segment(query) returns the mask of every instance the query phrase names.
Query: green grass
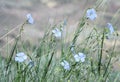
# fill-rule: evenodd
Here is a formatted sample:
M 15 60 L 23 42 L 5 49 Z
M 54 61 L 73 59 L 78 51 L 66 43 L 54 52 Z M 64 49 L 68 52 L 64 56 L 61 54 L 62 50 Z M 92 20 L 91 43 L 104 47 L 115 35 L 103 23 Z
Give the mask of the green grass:
M 120 80 L 120 72 L 114 70 L 112 66 L 113 66 L 114 62 L 113 58 L 117 58 L 116 52 L 115 47 L 116 49 L 116 39 L 113 39 L 114 43 L 110 49 L 106 48 L 105 44 L 105 40 L 109 40 L 110 39 L 106 39 L 106 33 L 108 33 L 108 31 L 105 27 L 101 29 L 97 28 L 94 24 L 92 28 L 88 25 L 92 22 L 87 21 L 90 19 L 86 19 L 85 14 L 84 14 L 82 18 L 80 20 L 77 28 L 73 36 L 72 35 L 72 40 L 68 43 L 66 43 L 66 36 L 62 36 L 62 37 L 58 39 L 53 35 L 52 30 L 57 27 L 59 29 L 65 26 L 63 22 L 57 25 L 52 26 L 48 27 L 50 29 L 47 29 L 43 37 L 40 41 L 40 43 L 36 46 L 32 46 L 21 39 L 23 37 L 21 34 L 24 30 L 26 22 L 21 26 L 20 32 L 20 36 L 16 37 L 15 43 L 12 47 L 8 58 L 2 58 L 0 55 L 0 82 L 119 82 Z M 71 46 L 74 46 L 74 49 L 76 53 L 82 52 L 86 55 L 85 62 L 75 62 L 75 60 L 71 51 Z M 28 59 L 23 62 L 17 62 L 14 60 L 14 56 L 21 51 L 27 54 L 28 58 Z M 85 38 L 81 41 L 79 41 L 79 36 L 83 36 L 82 31 L 86 30 L 88 26 L 89 29 L 90 27 L 90 31 Z M 61 63 L 64 59 L 65 60 L 69 62 L 70 66 L 70 70 L 65 70 L 61 64 Z M 99 3 L 99 0 L 98 1 L 95 7 L 98 8 L 100 7 L 100 4 L 103 5 L 102 0 Z M 114 37 L 118 36 L 117 32 L 114 32 L 113 37 Z M 30 59 L 32 62 L 32 66 L 30 62 L 29 64 Z M 106 57 L 106 59 L 103 58 Z M 86 14 L 86 9 L 85 12 Z

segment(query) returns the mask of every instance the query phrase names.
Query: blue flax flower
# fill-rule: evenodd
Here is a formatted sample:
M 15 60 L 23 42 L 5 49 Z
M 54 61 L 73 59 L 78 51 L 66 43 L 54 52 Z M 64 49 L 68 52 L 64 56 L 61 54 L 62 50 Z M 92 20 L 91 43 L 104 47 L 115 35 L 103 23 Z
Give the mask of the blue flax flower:
M 33 19 L 31 14 L 27 14 L 26 17 L 27 15 L 27 20 L 29 24 L 33 24 L 34 23 L 34 19 Z
M 64 68 L 66 70 L 70 70 L 70 66 L 68 62 L 65 60 L 62 62 L 61 63 L 61 64 Z
M 32 68 L 34 65 L 34 61 L 30 60 L 28 64 L 29 68 Z
M 56 38 L 61 38 L 62 34 L 60 30 L 58 28 L 54 28 L 56 29 L 52 30 L 52 32 Z
M 95 9 L 91 8 L 93 9 L 88 9 L 86 14 L 87 18 L 90 18 L 88 19 L 93 20 L 97 18 L 97 15 Z
M 84 62 L 86 57 L 86 55 L 82 53 L 77 53 L 79 54 L 74 55 L 74 58 L 76 62 L 80 62 L 78 61 Z
M 114 29 L 111 23 L 107 23 L 107 26 L 110 32 L 111 35 L 114 31 Z
M 17 54 L 16 53 L 15 61 L 19 62 L 23 62 L 27 59 L 27 55 L 25 53 L 21 52 Z

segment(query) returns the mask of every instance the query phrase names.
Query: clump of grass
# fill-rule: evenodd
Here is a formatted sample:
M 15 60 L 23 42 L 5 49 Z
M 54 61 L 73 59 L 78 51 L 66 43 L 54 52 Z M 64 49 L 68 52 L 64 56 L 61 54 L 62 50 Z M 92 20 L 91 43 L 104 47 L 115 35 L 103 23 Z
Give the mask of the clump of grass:
M 89 21 L 90 21 L 94 22 L 97 17 L 96 10 L 97 9 L 91 8 L 87 10 L 86 10 L 84 15 L 79 22 L 77 29 L 74 34 L 73 38 L 66 46 L 65 43 L 65 39 L 63 35 L 63 32 L 66 24 L 66 20 L 59 24 L 51 27 L 52 28 L 47 29 L 46 33 L 40 41 L 39 45 L 32 49 L 31 54 L 28 54 L 27 51 L 23 53 L 19 52 L 22 50 L 18 47 L 18 42 L 21 42 L 21 37 L 23 37 L 21 34 L 24 29 L 24 25 L 28 23 L 33 24 L 34 24 L 34 21 L 31 15 L 32 14 L 27 15 L 28 19 L 23 24 L 21 27 L 20 32 L 20 36 L 16 38 L 16 40 L 12 49 L 11 50 L 10 57 L 6 60 L 1 58 L 3 57 L 0 57 L 0 82 L 51 82 L 119 82 L 120 80 L 119 76 L 120 72 L 115 72 L 112 68 L 113 61 L 112 60 L 115 54 L 116 40 L 115 38 L 114 42 L 113 47 L 110 51 L 105 48 L 105 39 L 110 40 L 110 36 L 115 35 L 113 36 L 117 36 L 117 33 L 113 30 L 114 28 L 111 24 L 105 27 L 100 30 L 100 29 L 96 27 L 90 28 L 92 29 L 84 39 L 83 41 L 79 42 L 78 41 L 81 34 L 83 30 L 85 30 L 88 25 Z M 103 55 L 107 55 L 107 59 L 103 60 Z M 25 51 L 27 47 L 23 47 L 24 51 Z M 95 7 L 96 8 L 100 6 L 100 4 Z M 24 42 L 23 45 L 19 45 L 21 46 L 25 46 Z M 57 54 L 59 54 L 59 58 L 58 56 Z

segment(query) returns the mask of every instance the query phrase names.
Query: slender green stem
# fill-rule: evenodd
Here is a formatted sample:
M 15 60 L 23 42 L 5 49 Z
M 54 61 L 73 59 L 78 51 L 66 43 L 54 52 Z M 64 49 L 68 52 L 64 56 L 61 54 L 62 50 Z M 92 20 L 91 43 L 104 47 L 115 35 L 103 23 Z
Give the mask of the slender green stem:
M 103 50 L 104 40 L 104 30 L 103 32 L 101 44 L 100 52 L 98 65 L 98 73 L 100 76 L 101 68 L 101 63 Z
M 85 25 L 85 18 L 83 17 L 79 24 L 74 36 L 74 37 L 72 41 L 72 45 L 74 45 L 75 44 L 80 33 L 83 29 L 82 27 Z M 80 30 L 80 28 L 81 28 L 81 29 Z
M 108 62 L 107 66 L 103 75 L 104 78 L 106 74 L 111 62 L 111 60 L 113 56 L 116 43 L 116 39 L 113 47 L 113 50 L 110 56 L 110 58 Z
M 53 51 L 50 59 L 45 69 L 44 70 L 43 77 L 42 75 L 41 82 L 45 82 L 45 79 L 49 68 L 52 61 L 52 60 L 54 53 Z
M 19 38 L 16 38 L 16 41 L 13 48 L 12 48 L 9 59 L 7 63 L 6 70 L 7 71 L 10 64 L 13 56 L 16 49 L 16 48 L 18 41 Z

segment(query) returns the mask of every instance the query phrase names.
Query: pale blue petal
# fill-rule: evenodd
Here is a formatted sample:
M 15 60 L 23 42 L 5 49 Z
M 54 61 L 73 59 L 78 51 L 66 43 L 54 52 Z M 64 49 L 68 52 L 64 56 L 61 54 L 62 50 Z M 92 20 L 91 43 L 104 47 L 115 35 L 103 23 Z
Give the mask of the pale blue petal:
M 52 29 L 52 32 L 56 38 L 60 38 L 62 34 L 61 35 L 61 31 L 57 28 L 56 27 L 53 31 Z
M 109 29 L 111 35 L 114 31 L 114 29 L 111 23 L 107 23 L 107 26 Z
M 26 56 L 23 52 L 19 52 L 21 53 L 16 54 L 15 61 L 20 62 L 22 62 L 26 60 L 27 58 L 27 54 Z
M 64 68 L 66 70 L 70 70 L 70 66 L 68 62 L 65 60 L 62 62 L 61 63 L 61 64 Z
M 97 15 L 95 9 L 91 8 L 93 9 L 88 9 L 86 14 L 87 18 L 90 18 L 88 19 L 93 20 L 97 18 Z
M 74 58 L 76 62 L 79 62 L 80 61 L 80 57 L 76 54 L 75 56 L 74 54 Z
M 27 17 L 28 23 L 33 24 L 34 23 L 34 19 L 33 19 L 31 14 L 27 14 Z

